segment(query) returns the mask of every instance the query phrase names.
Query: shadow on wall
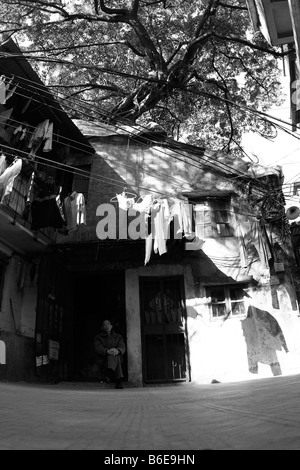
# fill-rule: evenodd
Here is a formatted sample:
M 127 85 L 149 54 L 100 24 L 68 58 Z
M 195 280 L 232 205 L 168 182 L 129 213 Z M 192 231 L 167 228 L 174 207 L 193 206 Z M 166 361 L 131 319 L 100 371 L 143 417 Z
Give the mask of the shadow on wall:
M 282 371 L 277 356 L 277 351 L 281 351 L 283 348 L 287 353 L 288 351 L 284 335 L 278 322 L 270 313 L 251 306 L 248 308 L 247 317 L 241 322 L 244 336 L 246 341 L 249 371 L 254 374 L 258 374 L 258 362 L 269 365 L 274 376 L 282 375 Z

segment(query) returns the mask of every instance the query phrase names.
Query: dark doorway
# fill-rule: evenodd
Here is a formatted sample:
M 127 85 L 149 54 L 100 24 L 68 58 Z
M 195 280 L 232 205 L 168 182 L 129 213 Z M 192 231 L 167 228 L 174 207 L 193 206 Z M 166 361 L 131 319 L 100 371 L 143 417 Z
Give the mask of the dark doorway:
M 90 381 L 97 380 L 99 376 L 99 372 L 95 363 L 94 346 L 94 337 L 100 331 L 100 327 L 103 320 L 108 319 L 113 323 L 116 332 L 122 334 L 126 343 L 126 320 L 125 297 L 125 279 L 124 272 L 106 272 L 95 275 L 86 274 L 82 275 L 77 275 L 75 280 L 74 325 L 74 367 L 73 380 L 85 380 Z M 127 380 L 127 360 L 125 354 L 123 367 L 124 371 L 125 380 Z
M 74 276 L 63 264 L 59 255 L 54 253 L 42 257 L 39 267 L 38 284 L 38 292 L 36 316 L 35 348 L 36 360 L 41 360 L 36 363 L 36 372 L 39 377 L 54 380 L 67 380 L 71 377 L 72 371 L 73 347 L 73 336 L 72 332 L 74 300 Z
M 186 333 L 186 312 L 183 291 L 183 279 L 178 277 L 171 278 L 142 278 L 140 282 L 141 296 L 141 317 L 143 352 L 143 373 L 145 383 L 166 382 L 174 382 L 187 381 L 189 377 L 187 363 L 188 365 Z

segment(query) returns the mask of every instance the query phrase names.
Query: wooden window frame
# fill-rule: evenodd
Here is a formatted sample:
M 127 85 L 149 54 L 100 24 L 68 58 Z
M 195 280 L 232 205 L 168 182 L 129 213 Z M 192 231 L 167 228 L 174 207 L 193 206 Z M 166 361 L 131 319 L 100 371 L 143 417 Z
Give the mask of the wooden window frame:
M 226 320 L 230 318 L 243 318 L 247 315 L 248 305 L 247 299 L 247 295 L 245 294 L 240 298 L 235 299 L 231 297 L 231 290 L 236 289 L 240 289 L 242 292 L 248 288 L 248 284 L 242 283 L 244 284 L 216 285 L 206 286 L 207 297 L 209 301 L 209 305 L 210 317 L 211 321 Z M 212 301 L 212 297 L 213 289 L 218 289 L 223 290 L 224 300 Z M 244 306 L 243 312 L 233 313 L 232 310 L 232 304 L 243 304 Z M 224 306 L 224 315 L 214 315 L 214 306 Z
M 197 202 L 194 206 L 194 210 L 196 214 L 195 219 L 195 229 L 196 235 L 201 239 L 213 238 L 234 237 L 234 230 L 233 219 L 231 211 L 231 201 L 226 198 L 205 198 L 207 199 Z M 222 221 L 221 212 L 224 216 Z M 199 221 L 202 217 L 203 222 Z

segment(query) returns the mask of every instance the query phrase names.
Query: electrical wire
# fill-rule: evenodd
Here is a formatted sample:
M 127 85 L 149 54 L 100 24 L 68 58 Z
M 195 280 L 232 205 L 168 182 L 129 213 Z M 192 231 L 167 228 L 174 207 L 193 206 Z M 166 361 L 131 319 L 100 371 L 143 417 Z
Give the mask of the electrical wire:
M 214 168 L 217 166 L 221 171 L 228 170 L 237 173 L 236 178 L 240 177 L 247 178 L 250 180 L 253 180 L 253 176 L 249 176 L 249 175 L 238 171 L 238 170 L 233 168 L 226 164 L 210 157 L 206 156 L 206 160 L 205 158 L 204 163 L 207 167 L 207 163 L 213 162 Z M 177 150 L 172 149 L 172 151 L 179 155 L 185 157 L 183 158 L 188 158 L 197 163 L 196 167 L 199 168 L 199 156 L 197 160 L 189 155 L 183 155 L 176 151 Z M 102 126 L 100 122 L 95 125 L 105 129 L 104 123 Z M 28 98 L 28 97 L 19 93 L 15 90 L 15 94 Z M 148 145 L 149 140 L 151 141 L 149 138 L 144 138 Z M 165 152 L 159 149 L 164 155 L 169 155 Z M 153 140 L 152 139 L 152 143 L 157 144 L 159 143 Z M 132 140 L 137 137 L 134 133 Z M 36 102 L 41 103 L 41 100 L 35 100 Z M 149 131 L 149 129 L 145 127 L 145 131 Z M 140 135 L 138 140 L 140 143 L 141 137 Z M 124 131 L 121 127 L 122 131 L 122 136 L 124 133 Z M 234 177 L 230 176 L 231 181 Z M 53 105 L 52 108 L 57 109 Z M 184 162 L 186 165 L 186 161 L 180 160 Z M 228 180 L 228 177 L 224 179 Z M 220 166 L 220 162 L 222 166 L 224 167 Z M 114 126 L 117 127 L 119 126 Z M 141 127 L 143 126 L 138 126 Z M 52 96 L 53 99 L 53 95 Z
M 99 175 L 91 177 L 89 172 L 85 170 L 73 171 L 78 169 L 70 165 L 62 164 L 58 162 L 54 162 L 51 160 L 43 158 L 44 157 L 34 156 L 39 159 L 38 164 L 44 166 L 58 170 L 62 170 L 63 165 L 63 171 L 68 173 L 75 174 L 97 181 L 124 188 L 124 183 L 117 182 L 110 178 L 103 177 L 102 175 Z M 179 200 L 186 202 L 186 199 L 183 199 L 176 195 L 172 194 L 168 194 L 164 192 L 153 190 L 149 188 L 139 188 L 144 189 L 147 193 L 151 193 L 156 194 L 158 198 L 163 196 L 164 197 L 175 198 Z M 256 219 L 257 217 L 254 213 L 244 212 L 239 209 L 235 208 L 234 210 L 228 209 L 226 211 L 227 213 L 231 213 L 234 215 L 241 215 Z M 5 147 L 10 150 L 6 150 L 5 153 L 14 157 L 16 156 L 15 150 L 20 150 L 13 147 L 7 146 L 0 144 L 0 149 L 1 146 Z M 89 194 L 103 194 L 103 191 L 89 190 Z M 23 160 L 28 161 L 28 152 L 20 151 L 26 155 L 23 157 L 18 157 Z M 199 202 L 190 198 L 189 199 L 188 203 L 193 205 Z M 138 187 L 132 184 L 130 187 Z
M 245 174 L 242 174 L 243 177 L 248 177 L 248 178 L 253 180 L 253 177 L 251 177 Z M 231 171 L 235 171 L 237 170 L 233 169 L 227 165 L 226 165 L 228 169 L 229 167 Z M 206 166 L 207 164 L 207 159 L 205 162 Z M 222 171 L 224 171 L 224 168 L 222 168 Z M 24 96 L 27 98 L 29 97 Z M 157 145 L 157 142 L 153 142 L 156 143 Z M 194 159 L 191 160 L 195 161 Z M 197 163 L 199 164 L 198 160 Z M 52 95 L 51 95 L 52 97 L 54 96 Z M 148 139 L 147 139 L 148 141 L 150 140 Z M 185 162 L 184 162 L 185 164 L 187 163 Z M 197 168 L 199 168 L 198 165 Z M 39 102 L 41 103 L 40 100 Z M 146 129 L 148 130 L 147 127 Z M 21 78 L 23 78 L 22 76 Z M 49 93 L 50 95 L 50 92 Z
M 187 186 L 187 182 L 183 180 L 179 180 L 178 178 L 171 176 L 168 174 L 157 171 L 155 171 L 155 177 L 160 180 L 165 182 L 167 177 L 167 179 L 171 180 L 171 184 L 175 184 L 175 183 L 181 186 L 182 187 L 186 184 Z M 123 161 L 120 166 L 134 170 L 136 173 L 136 167 L 132 165 L 126 165 Z M 143 166 L 142 170 L 139 170 L 141 173 L 146 174 L 153 176 L 153 173 L 147 172 Z M 24 124 L 23 122 L 15 120 L 10 118 L 10 122 L 12 123 L 19 124 Z M 76 147 L 72 146 L 69 147 L 73 149 L 74 150 L 81 150 Z M 15 127 L 11 124 L 7 124 L 7 127 Z M 18 152 L 18 148 L 14 147 L 16 152 L 17 150 Z M 74 170 L 75 169 L 79 167 L 73 166 Z M 57 138 L 61 135 L 57 134 Z M 186 189 L 190 189 L 189 185 Z M 31 127 L 36 128 L 33 126 L 29 126 Z M 88 174 L 92 174 L 94 173 L 90 173 Z M 173 179 L 174 181 L 173 183 L 172 181 Z
M 260 117 L 270 119 L 292 126 L 293 124 L 270 115 L 267 113 L 233 101 L 204 91 L 198 92 L 181 85 L 163 80 L 154 77 L 150 77 L 113 70 L 104 67 L 100 67 L 87 64 L 81 64 L 70 61 L 64 59 L 54 60 L 43 57 L 33 56 L 26 56 L 26 53 L 17 54 L 0 52 L 0 57 L 22 57 L 29 60 L 45 62 L 53 62 L 84 69 L 92 69 L 96 71 L 109 74 L 132 79 L 139 79 L 148 82 L 153 82 L 159 84 L 168 86 L 188 93 L 218 101 L 223 102 L 260 116 Z M 296 126 L 298 130 L 300 127 Z

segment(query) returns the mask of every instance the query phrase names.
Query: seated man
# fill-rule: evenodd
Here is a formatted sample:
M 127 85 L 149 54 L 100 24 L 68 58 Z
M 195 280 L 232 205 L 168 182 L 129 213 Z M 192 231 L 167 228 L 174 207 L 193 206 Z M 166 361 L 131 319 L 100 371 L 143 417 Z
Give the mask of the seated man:
M 123 388 L 121 381 L 123 377 L 122 366 L 123 355 L 125 352 L 125 344 L 121 335 L 114 332 L 113 327 L 109 320 L 104 320 L 101 327 L 101 332 L 96 336 L 94 341 L 96 356 L 96 361 L 100 370 L 104 370 L 106 375 L 105 379 L 108 383 L 113 378 L 116 382 L 116 388 L 121 389 Z

